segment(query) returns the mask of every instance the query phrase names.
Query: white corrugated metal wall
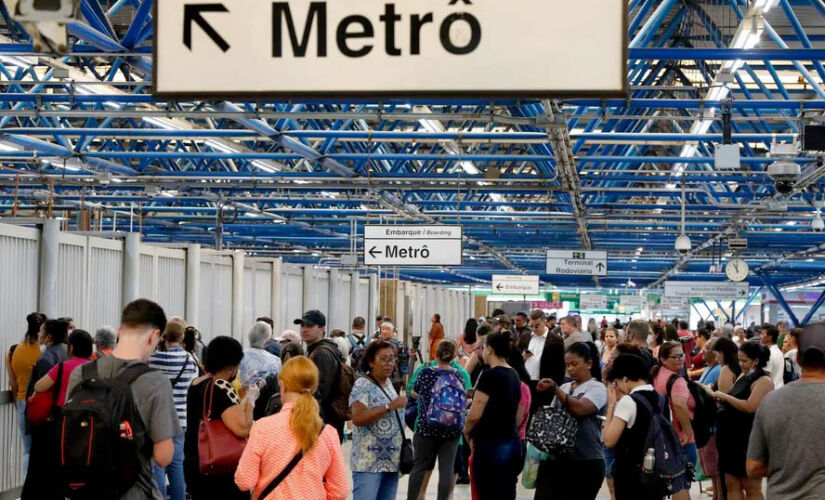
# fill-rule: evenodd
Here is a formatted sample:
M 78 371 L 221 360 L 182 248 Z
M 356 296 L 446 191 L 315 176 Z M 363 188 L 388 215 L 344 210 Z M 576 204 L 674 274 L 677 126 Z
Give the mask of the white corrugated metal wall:
M 60 239 L 58 258 L 57 293 L 57 309 L 59 316 L 69 316 L 73 318 L 77 327 L 88 329 L 86 310 L 87 268 L 87 238 L 75 235 L 60 233 Z
M 184 250 L 159 249 L 157 257 L 156 290 L 156 301 L 163 307 L 167 317 L 176 316 L 185 317 L 186 259 Z
M 122 241 L 105 240 L 98 238 L 88 238 L 89 248 L 89 277 L 87 309 L 88 315 L 82 323 L 77 323 L 78 327 L 83 324 L 88 331 L 93 331 L 101 325 L 118 325 L 122 304 L 122 276 L 123 262 Z
M 5 357 L 11 346 L 22 340 L 27 328 L 25 319 L 26 315 L 37 310 L 38 295 L 39 243 L 39 231 L 35 229 L 11 226 L 0 224 L 0 284 L 0 318 L 4 319 L 4 331 L 0 338 L 0 350 L 2 350 L 5 365 L 6 361 Z M 0 404 L 0 441 L 5 457 L 0 468 L 0 491 L 7 490 L 22 484 L 22 443 L 19 436 L 15 403 Z M 10 387 L 6 369 L 0 373 L 0 387 L 4 388 Z
M 232 257 L 204 250 L 201 261 L 201 272 L 199 296 L 200 316 L 198 328 L 202 333 L 205 344 L 210 339 L 220 335 L 231 335 L 232 329 Z

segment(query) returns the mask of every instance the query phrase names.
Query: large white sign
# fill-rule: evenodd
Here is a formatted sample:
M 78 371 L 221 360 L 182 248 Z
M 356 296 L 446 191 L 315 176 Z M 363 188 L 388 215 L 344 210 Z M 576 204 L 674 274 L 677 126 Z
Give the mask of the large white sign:
M 366 265 L 383 266 L 460 266 L 462 262 L 462 238 L 463 234 L 461 226 L 434 225 L 371 225 L 365 227 L 364 261 Z
M 661 310 L 679 310 L 683 311 L 689 309 L 689 299 L 682 297 L 675 297 L 661 296 L 660 307 Z
M 607 310 L 607 296 L 598 294 L 580 294 L 579 306 L 580 310 Z
M 539 276 L 533 275 L 492 275 L 492 294 L 517 295 L 537 295 L 539 292 Z
M 627 0 L 586 0 L 564 1 L 532 0 L 422 0 L 399 2 L 391 0 L 163 0 L 154 2 L 154 94 L 187 96 L 256 94 L 265 95 L 484 95 L 623 95 L 626 89 L 627 36 L 625 30 Z M 587 43 L 570 43 L 586 33 Z
M 682 298 L 687 299 L 694 298 L 720 300 L 747 299 L 749 294 L 749 286 L 747 282 L 742 283 L 725 281 L 711 282 L 685 281 L 666 281 L 664 288 L 664 296 L 672 298 Z
M 607 252 L 603 251 L 577 250 L 547 250 L 546 257 L 546 273 L 552 275 L 574 275 L 597 276 L 607 276 L 608 272 L 607 263 Z
M 641 309 L 644 304 L 646 306 L 647 302 L 646 295 L 645 297 L 638 295 L 621 295 L 619 298 L 619 304 L 626 309 Z

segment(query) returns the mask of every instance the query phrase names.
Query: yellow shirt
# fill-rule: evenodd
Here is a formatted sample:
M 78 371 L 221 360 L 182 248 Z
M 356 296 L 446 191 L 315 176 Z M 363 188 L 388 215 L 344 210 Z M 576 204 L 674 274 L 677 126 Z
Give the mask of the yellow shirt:
M 20 401 L 25 399 L 28 384 L 34 367 L 41 353 L 40 347 L 38 343 L 31 344 L 26 342 L 22 342 L 17 345 L 12 357 L 11 364 L 17 383 L 17 388 L 16 400 Z

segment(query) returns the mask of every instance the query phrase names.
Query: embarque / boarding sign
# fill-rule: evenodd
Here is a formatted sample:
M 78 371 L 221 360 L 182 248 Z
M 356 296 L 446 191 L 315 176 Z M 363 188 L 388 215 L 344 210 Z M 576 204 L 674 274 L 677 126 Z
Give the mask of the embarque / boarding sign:
M 438 225 L 370 225 L 364 227 L 364 265 L 383 266 L 462 266 L 462 244 L 463 232 L 461 226 Z
M 564 1 L 532 0 L 420 0 L 412 1 L 376 0 L 165 0 L 154 2 L 154 31 L 153 92 L 158 96 L 261 95 L 283 96 L 344 95 L 525 95 L 539 97 L 558 95 L 624 95 L 626 88 L 627 38 L 626 34 L 627 0 L 586 0 Z M 569 43 L 587 32 L 588 43 Z
M 547 250 L 546 257 L 546 273 L 552 275 L 573 275 L 596 276 L 607 276 L 608 272 L 607 265 L 607 251 L 577 250 Z
M 539 294 L 539 276 L 535 275 L 492 275 L 492 293 L 495 295 L 535 295 Z

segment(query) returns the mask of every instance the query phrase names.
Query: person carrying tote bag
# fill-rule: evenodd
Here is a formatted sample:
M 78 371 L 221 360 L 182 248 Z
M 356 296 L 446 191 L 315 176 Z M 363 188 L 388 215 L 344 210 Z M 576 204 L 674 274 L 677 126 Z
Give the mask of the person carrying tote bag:
M 230 382 L 235 379 L 243 353 L 241 345 L 237 340 L 224 336 L 218 336 L 209 343 L 206 367 L 207 374 L 193 381 L 187 393 L 187 423 L 184 446 L 184 473 L 187 486 L 193 500 L 220 498 L 224 500 L 243 499 L 248 500 L 248 494 L 242 493 L 235 485 L 234 474 L 253 421 L 252 417 L 254 404 L 249 402 L 241 403 Z
M 335 427 L 324 425 L 320 415 L 320 407 L 313 395 L 317 390 L 319 377 L 317 368 L 311 360 L 303 355 L 287 360 L 277 377 L 283 406 L 280 412 L 260 419 L 253 424 L 248 443 L 241 458 L 234 476 L 236 484 L 241 491 L 253 490 L 253 498 L 264 500 L 297 499 L 306 500 L 343 500 L 349 491 L 342 448 Z

